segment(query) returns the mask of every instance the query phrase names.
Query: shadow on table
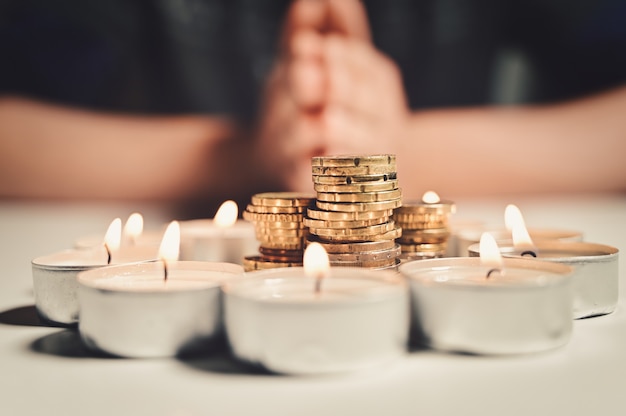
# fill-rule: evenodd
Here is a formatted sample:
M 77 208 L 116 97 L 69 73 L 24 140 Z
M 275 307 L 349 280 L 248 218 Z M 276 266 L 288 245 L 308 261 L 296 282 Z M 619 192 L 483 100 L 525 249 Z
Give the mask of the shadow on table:
M 34 305 L 27 305 L 0 312 L 0 323 L 5 325 L 26 326 L 40 326 L 49 327 L 50 325 L 42 321 L 39 316 Z
M 30 344 L 30 349 L 37 353 L 70 358 L 104 358 L 109 359 L 114 357 L 98 353 L 87 348 L 80 338 L 78 331 L 70 329 L 60 331 L 50 334 L 37 339 Z
M 263 368 L 242 362 L 233 357 L 225 340 L 221 339 L 216 341 L 210 350 L 207 354 L 197 355 L 191 355 L 178 357 L 178 361 L 189 367 L 201 371 L 224 374 L 235 375 L 262 376 L 277 376 L 277 374 L 270 372 Z

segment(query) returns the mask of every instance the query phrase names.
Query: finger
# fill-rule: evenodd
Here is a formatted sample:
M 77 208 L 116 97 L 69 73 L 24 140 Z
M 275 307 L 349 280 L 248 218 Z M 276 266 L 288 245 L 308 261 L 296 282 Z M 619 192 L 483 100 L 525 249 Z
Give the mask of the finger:
M 326 149 L 329 153 L 336 154 L 373 153 L 393 153 L 390 145 L 394 142 L 387 137 L 379 137 L 379 130 L 376 125 L 376 119 L 357 113 L 348 110 L 339 106 L 330 106 L 325 108 L 321 120 L 321 126 Z
M 324 104 L 325 94 L 325 85 L 326 79 L 322 63 L 318 60 L 299 58 L 291 61 L 288 67 L 288 86 L 289 92 L 299 109 L 307 111 L 311 111 L 320 108 Z
M 328 27 L 329 31 L 338 33 L 350 37 L 370 42 L 371 38 L 368 20 L 366 11 L 360 0 L 328 0 Z
M 287 14 L 281 39 L 282 49 L 288 49 L 290 41 L 294 33 L 300 30 L 309 30 L 322 31 L 327 24 L 328 16 L 328 6 L 326 0 L 296 0 L 290 7 Z

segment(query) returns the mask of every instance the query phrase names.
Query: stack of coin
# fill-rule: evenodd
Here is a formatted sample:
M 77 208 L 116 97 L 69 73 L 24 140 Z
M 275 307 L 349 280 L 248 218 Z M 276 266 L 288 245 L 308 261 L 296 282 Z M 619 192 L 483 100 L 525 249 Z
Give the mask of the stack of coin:
M 402 206 L 394 210 L 393 219 L 402 229 L 402 236 L 395 241 L 401 245 L 401 260 L 410 260 L 443 257 L 445 253 L 450 232 L 448 219 L 450 214 L 454 212 L 455 206 L 451 201 L 440 201 L 429 203 L 421 201 L 413 202 L 404 202 Z
M 252 197 L 251 202 L 243 213 L 243 218 L 254 223 L 256 236 L 260 243 L 260 255 L 254 256 L 248 256 L 244 258 L 244 270 L 249 271 L 273 268 L 302 266 L 305 239 L 308 232 L 303 220 L 307 208 L 313 204 L 315 200 L 314 196 L 305 194 L 288 192 L 258 193 Z
M 331 266 L 344 266 L 380 269 L 397 267 L 400 246 L 394 242 L 403 232 L 391 218 L 394 208 L 401 206 L 401 191 L 398 187 L 396 168 L 396 159 L 394 155 L 368 155 L 366 156 L 329 156 L 312 158 L 312 168 L 314 187 L 317 195 L 315 207 L 309 208 L 303 223 L 310 228 L 308 242 L 319 242 L 327 251 Z

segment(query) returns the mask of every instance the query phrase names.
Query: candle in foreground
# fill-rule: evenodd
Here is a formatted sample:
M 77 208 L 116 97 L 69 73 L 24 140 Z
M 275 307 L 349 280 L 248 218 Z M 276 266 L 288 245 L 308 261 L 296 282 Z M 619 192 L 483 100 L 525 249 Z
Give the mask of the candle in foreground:
M 500 259 L 495 242 L 497 262 L 478 258 L 443 258 L 409 262 L 399 266 L 400 273 L 408 278 L 413 306 L 413 332 L 416 342 L 440 350 L 478 354 L 516 354 L 538 352 L 559 347 L 569 342 L 572 327 L 571 312 L 572 304 L 570 267 L 555 263 L 517 259 Z
M 114 219 L 106 232 L 104 244 L 101 240 L 100 245 L 91 249 L 72 249 L 38 257 L 32 260 L 33 289 L 36 309 L 41 318 L 45 322 L 57 325 L 74 325 L 78 322 L 79 309 L 77 297 L 78 284 L 76 278 L 78 273 L 83 271 L 106 266 L 110 264 L 117 264 L 144 261 L 156 259 L 157 251 L 155 247 L 145 246 L 130 246 L 120 247 L 121 231 L 121 219 Z
M 79 329 L 81 337 L 90 348 L 116 356 L 137 358 L 166 357 L 201 351 L 207 348 L 213 340 L 221 334 L 222 327 L 220 286 L 223 282 L 243 274 L 243 267 L 227 263 L 189 262 L 177 261 L 180 233 L 177 222 L 172 222 L 166 231 L 159 252 L 160 261 L 106 267 L 78 274 L 80 314 Z
M 202 219 L 185 221 L 181 222 L 181 260 L 207 261 L 226 262 L 238 264 L 242 264 L 245 256 L 255 254 L 258 250 L 258 243 L 255 237 L 254 226 L 246 221 L 237 220 L 238 208 L 234 201 L 225 201 L 219 209 L 214 219 Z
M 236 357 L 245 361 L 260 365 L 273 372 L 288 374 L 313 374 L 355 371 L 390 362 L 406 352 L 409 321 L 408 292 L 405 284 L 396 273 L 358 268 L 336 267 L 327 272 L 318 270 L 309 276 L 303 267 L 294 267 L 250 272 L 242 279 L 230 281 L 224 286 L 225 298 L 225 323 L 228 340 Z

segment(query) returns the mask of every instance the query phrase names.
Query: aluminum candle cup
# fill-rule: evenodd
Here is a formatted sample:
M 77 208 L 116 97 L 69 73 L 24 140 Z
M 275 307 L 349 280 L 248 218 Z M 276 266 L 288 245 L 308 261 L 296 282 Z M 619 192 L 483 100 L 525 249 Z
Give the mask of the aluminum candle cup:
M 560 264 L 520 259 L 503 259 L 504 276 L 496 272 L 486 279 L 490 268 L 481 264 L 480 258 L 441 258 L 409 262 L 400 266 L 400 273 L 409 279 L 413 313 L 412 330 L 417 342 L 440 350 L 487 355 L 532 353 L 560 347 L 569 341 L 572 328 L 571 310 L 572 306 L 570 267 Z
M 78 273 L 87 270 L 107 266 L 107 254 L 103 247 L 99 249 L 87 250 L 67 250 L 36 258 L 32 262 L 33 287 L 36 309 L 43 321 L 55 324 L 68 325 L 75 325 L 78 321 L 79 309 L 77 297 L 78 284 L 76 278 Z M 125 263 L 152 260 L 157 257 L 157 247 L 137 247 L 125 247 L 113 253 L 111 259 L 113 264 Z
M 258 243 L 256 239 L 253 224 L 238 219 L 233 226 L 221 228 L 215 225 L 213 220 L 208 219 L 181 221 L 181 233 L 180 260 L 227 262 L 241 265 L 245 256 L 257 254 L 258 250 Z
M 220 283 L 243 275 L 243 267 L 234 264 L 198 262 L 168 262 L 168 278 L 164 281 L 164 266 L 162 261 L 114 266 L 87 271 L 79 274 L 79 300 L 81 311 L 79 329 L 81 337 L 88 347 L 116 356 L 138 358 L 167 357 L 204 350 L 222 331 Z
M 462 257 L 468 256 L 469 247 L 474 244 L 478 243 L 483 232 L 489 232 L 495 239 L 498 243 L 510 241 L 512 237 L 511 232 L 505 229 L 493 229 L 483 228 L 481 229 L 476 228 L 461 230 L 456 234 L 456 244 L 457 248 L 456 255 Z M 528 228 L 529 235 L 533 241 L 582 241 L 582 233 L 570 230 L 548 229 L 538 229 Z
M 618 249 L 610 246 L 584 242 L 538 241 L 535 244 L 537 259 L 570 265 L 574 268 L 573 281 L 573 315 L 574 319 L 603 315 L 613 312 L 618 302 L 618 283 L 619 279 L 618 268 Z M 500 246 L 500 253 L 506 257 L 521 257 L 521 251 L 514 248 L 510 241 L 507 245 Z M 471 245 L 470 250 L 470 256 L 478 256 L 479 245 Z
M 224 286 L 225 298 L 225 323 L 228 340 L 235 355 L 241 360 L 260 365 L 273 372 L 300 375 L 355 371 L 386 363 L 404 354 L 407 348 L 409 327 L 409 308 L 407 286 L 397 273 L 344 267 L 331 269 L 331 276 L 323 279 L 320 294 L 314 292 L 315 280 L 305 275 L 302 267 L 247 272 L 244 279 L 231 282 Z

